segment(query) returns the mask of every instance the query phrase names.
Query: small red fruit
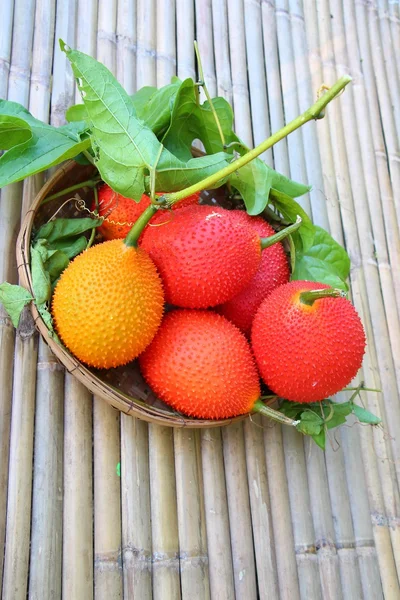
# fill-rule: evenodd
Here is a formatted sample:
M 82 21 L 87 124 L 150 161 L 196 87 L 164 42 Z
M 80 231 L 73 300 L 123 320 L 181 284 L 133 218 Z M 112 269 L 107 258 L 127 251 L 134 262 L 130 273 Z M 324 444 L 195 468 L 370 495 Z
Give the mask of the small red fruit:
M 360 368 L 365 349 L 365 335 L 361 321 L 352 304 L 344 297 L 324 297 L 313 301 L 302 294 L 306 291 L 331 289 L 327 285 L 306 281 L 293 281 L 275 289 L 262 303 L 257 312 L 253 322 L 251 340 L 256 360 L 261 376 L 269 388 L 278 396 L 301 403 L 318 401 L 337 393 L 350 383 Z
M 127 198 L 113 191 L 107 184 L 103 184 L 98 191 L 98 212 L 100 217 L 104 217 L 104 222 L 98 229 L 105 240 L 118 239 L 124 239 L 138 218 L 150 204 L 150 197 L 144 194 L 139 202 L 135 202 L 133 199 Z M 200 197 L 199 193 L 189 196 L 172 207 L 175 210 L 189 205 L 198 203 Z M 93 212 L 96 207 L 94 199 L 91 206 Z
M 202 205 L 183 207 L 159 227 L 148 227 L 143 234 L 141 245 L 149 254 L 155 263 L 161 275 L 164 285 L 167 303 L 186 308 L 208 308 L 225 302 L 237 294 L 253 277 L 259 266 L 261 258 L 261 248 L 260 239 L 256 232 L 233 214 L 236 211 L 229 211 L 222 208 Z
M 284 249 L 281 243 L 276 243 L 262 251 L 262 256 L 260 265 L 258 270 L 247 286 L 233 298 L 218 308 L 218 312 L 222 314 L 249 336 L 251 331 L 251 326 L 256 312 L 261 303 L 275 288 L 288 282 L 290 275 L 289 265 L 286 257 Z M 275 234 L 274 229 L 261 217 L 251 217 L 244 211 L 237 210 L 235 213 L 255 230 L 260 237 L 269 237 Z
M 211 311 L 175 310 L 166 315 L 153 341 L 147 349 L 139 358 L 140 368 L 145 379 L 161 400 L 186 415 L 208 419 L 222 419 L 250 412 L 260 395 L 259 378 L 249 344 L 243 334 L 231 323 L 221 316 Z

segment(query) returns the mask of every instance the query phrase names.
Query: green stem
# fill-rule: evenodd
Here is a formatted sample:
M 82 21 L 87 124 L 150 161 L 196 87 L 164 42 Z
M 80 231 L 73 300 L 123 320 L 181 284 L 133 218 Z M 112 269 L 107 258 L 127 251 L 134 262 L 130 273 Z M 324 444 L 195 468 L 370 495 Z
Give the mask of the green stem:
M 144 228 L 156 213 L 159 207 L 155 204 L 150 204 L 138 218 L 126 237 L 124 241 L 125 245 L 129 247 L 137 247 L 140 236 Z
M 260 238 L 261 248 L 263 250 L 275 244 L 276 243 L 281 241 L 294 232 L 301 226 L 302 220 L 300 216 L 297 215 L 296 222 L 275 234 L 271 236 L 263 238 Z
M 326 288 L 324 289 L 315 290 L 311 290 L 305 291 L 300 293 L 300 302 L 307 305 L 312 306 L 315 301 L 319 299 L 327 298 L 332 297 L 337 298 L 339 297 L 346 298 L 347 294 L 342 290 L 337 289 L 333 288 Z
M 83 153 L 86 159 L 94 166 L 95 164 L 94 157 L 86 150 L 84 150 Z
M 244 166 L 291 133 L 309 121 L 317 119 L 327 104 L 335 98 L 345 87 L 353 79 L 347 75 L 341 78 L 320 98 L 306 111 L 256 147 L 234 161 L 227 166 L 216 173 L 189 187 L 181 191 L 167 194 L 163 197 L 169 206 L 187 197 L 200 191 L 214 187 L 217 183 L 230 175 L 237 170 Z
M 265 405 L 261 400 L 257 400 L 253 406 L 253 410 L 258 413 L 262 414 L 273 420 L 286 425 L 295 426 L 299 423 L 298 422 L 271 408 Z
M 95 208 L 94 213 L 97 217 L 98 215 L 98 205 L 99 207 L 98 198 L 98 193 L 96 185 L 94 188 Z M 86 249 L 90 248 L 92 245 L 95 238 L 96 231 L 96 227 L 94 227 L 91 231 L 91 233 Z
M 99 178 L 95 178 L 73 185 L 47 197 L 43 200 L 41 204 L 43 205 L 52 200 L 57 199 L 57 198 L 75 191 L 84 187 L 95 187 L 102 180 Z
M 223 148 L 225 145 L 225 139 L 219 119 L 212 100 L 205 82 L 204 74 L 200 56 L 198 45 L 196 39 L 194 42 L 194 47 L 196 55 L 198 65 L 199 75 L 200 82 L 199 83 L 203 89 L 207 99 L 209 103 L 210 108 L 214 117 L 221 140 Z

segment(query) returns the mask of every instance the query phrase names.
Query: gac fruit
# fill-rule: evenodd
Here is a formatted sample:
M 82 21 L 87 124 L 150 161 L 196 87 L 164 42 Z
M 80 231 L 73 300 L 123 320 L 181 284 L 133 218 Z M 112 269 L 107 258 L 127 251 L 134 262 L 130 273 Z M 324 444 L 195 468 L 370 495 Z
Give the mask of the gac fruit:
M 153 262 L 143 249 L 126 246 L 123 240 L 112 240 L 96 245 L 85 251 L 72 261 L 62 274 L 54 292 L 52 304 L 52 312 L 57 332 L 65 346 L 80 360 L 88 365 L 99 368 L 108 368 L 123 365 L 133 360 L 144 350 L 154 337 L 162 319 L 164 303 L 162 283 Z
M 336 293 L 328 286 L 320 283 L 305 281 L 293 281 L 275 289 L 260 305 L 253 322 L 251 338 L 252 346 L 261 377 L 269 388 L 278 396 L 301 403 L 315 402 L 327 398 L 343 389 L 354 377 L 361 366 L 366 343 L 364 330 L 360 319 L 353 305 L 345 297 L 320 297 L 323 295 Z M 322 290 L 320 295 L 316 290 Z
M 166 302 L 184 308 L 209 308 L 225 302 L 240 292 L 253 277 L 259 266 L 261 258 L 261 249 L 260 238 L 253 229 L 233 216 L 232 212 L 222 208 L 202 205 L 195 205 L 182 208 L 169 216 L 167 221 L 158 227 L 147 227 L 140 243 L 156 264 L 164 283 Z
M 256 273 L 246 287 L 233 298 L 218 308 L 218 312 L 226 317 L 247 335 L 250 335 L 252 323 L 256 312 L 261 303 L 275 288 L 288 282 L 290 277 L 290 271 L 284 248 L 280 242 L 262 250 L 261 263 Z M 251 217 L 244 211 L 236 210 L 237 216 L 247 222 L 257 233 L 262 238 L 266 238 L 275 234 L 274 229 L 261 217 Z
M 144 194 L 139 202 L 135 202 L 133 199 L 127 198 L 113 191 L 107 184 L 103 184 L 98 191 L 98 213 L 100 217 L 104 217 L 104 222 L 98 229 L 105 240 L 118 239 L 124 239 L 138 218 L 150 204 L 150 197 Z M 179 202 L 173 206 L 173 210 L 186 206 L 197 203 L 200 197 L 199 193 L 190 196 Z M 96 209 L 95 201 L 93 200 L 91 207 L 92 212 Z
M 231 323 L 223 317 L 211 311 L 178 309 L 166 315 L 154 339 L 147 349 L 138 359 L 144 378 L 161 400 L 178 411 L 186 415 L 206 419 L 223 419 L 250 412 L 260 395 L 259 378 L 249 344 L 243 334 Z

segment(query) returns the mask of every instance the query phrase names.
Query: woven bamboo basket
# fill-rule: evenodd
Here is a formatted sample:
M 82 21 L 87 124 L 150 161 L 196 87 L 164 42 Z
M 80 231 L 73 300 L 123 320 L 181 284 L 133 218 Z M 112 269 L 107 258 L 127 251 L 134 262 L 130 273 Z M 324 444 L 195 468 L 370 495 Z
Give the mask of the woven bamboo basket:
M 63 366 L 97 396 L 102 398 L 119 410 L 147 421 L 174 427 L 187 427 L 196 428 L 224 426 L 236 421 L 244 419 L 247 415 L 221 420 L 204 420 L 187 417 L 178 413 L 159 400 L 143 379 L 140 373 L 137 360 L 125 366 L 106 370 L 99 370 L 85 366 L 62 345 L 54 340 L 35 305 L 31 302 L 31 311 L 37 328 L 45 341 Z M 69 161 L 59 168 L 38 193 L 24 219 L 17 241 L 16 253 L 21 284 L 33 294 L 32 278 L 30 266 L 30 247 L 32 231 L 48 221 L 57 213 L 57 217 L 72 218 L 86 215 L 76 205 L 76 198 L 82 199 L 88 207 L 93 197 L 92 188 L 83 187 L 72 193 L 63 195 L 49 202 L 43 202 L 47 197 L 78 183 L 87 181 L 97 172 L 92 165 L 83 166 L 73 161 Z M 222 197 L 218 190 L 213 190 L 206 201 L 222 203 Z M 200 155 L 195 149 L 192 153 Z

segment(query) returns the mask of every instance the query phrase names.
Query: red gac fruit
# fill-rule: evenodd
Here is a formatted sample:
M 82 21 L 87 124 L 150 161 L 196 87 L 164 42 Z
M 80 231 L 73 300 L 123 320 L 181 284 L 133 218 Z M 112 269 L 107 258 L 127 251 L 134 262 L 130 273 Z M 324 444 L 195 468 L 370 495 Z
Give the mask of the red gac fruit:
M 158 227 L 147 227 L 142 238 L 141 245 L 149 254 L 155 263 L 161 275 L 164 285 L 167 303 L 186 308 L 208 308 L 225 302 L 237 294 L 253 277 L 259 266 L 261 258 L 261 249 L 260 238 L 252 228 L 235 218 L 234 211 L 229 211 L 219 207 L 197 205 L 182 208 L 173 215 L 167 215 L 167 219 Z
M 231 323 L 221 316 L 211 311 L 198 310 L 175 310 L 166 315 L 152 343 L 138 359 L 144 378 L 161 400 L 185 415 L 207 419 L 223 419 L 250 412 L 260 395 L 259 378 L 249 344 L 243 334 Z
M 100 217 L 104 217 L 104 222 L 98 229 L 105 240 L 118 239 L 124 239 L 138 218 L 150 204 L 150 197 L 144 194 L 139 202 L 135 202 L 133 199 L 127 198 L 113 191 L 107 184 L 103 184 L 98 191 L 98 212 Z M 200 193 L 196 193 L 179 202 L 173 206 L 173 210 L 189 205 L 198 203 L 200 197 Z M 94 211 L 96 207 L 94 199 L 91 206 L 91 210 Z
M 288 282 L 290 277 L 290 272 L 288 263 L 282 243 L 276 243 L 262 251 L 262 256 L 260 265 L 258 270 L 247 286 L 237 295 L 229 301 L 218 308 L 218 312 L 227 318 L 243 331 L 246 335 L 250 335 L 252 323 L 256 312 L 261 303 L 275 288 Z M 269 237 L 275 234 L 274 229 L 261 217 L 251 217 L 246 212 L 237 210 L 235 213 L 252 227 L 260 237 Z
M 366 343 L 364 330 L 360 319 L 352 304 L 343 297 L 327 297 L 315 300 L 312 304 L 305 303 L 300 297 L 301 293 L 311 290 L 329 289 L 329 286 L 320 283 L 305 281 L 293 281 L 274 290 L 262 303 L 257 312 L 253 322 L 251 338 L 252 346 L 261 377 L 274 393 L 286 399 L 302 403 L 319 401 L 338 392 L 348 385 L 357 373 L 361 365 Z

